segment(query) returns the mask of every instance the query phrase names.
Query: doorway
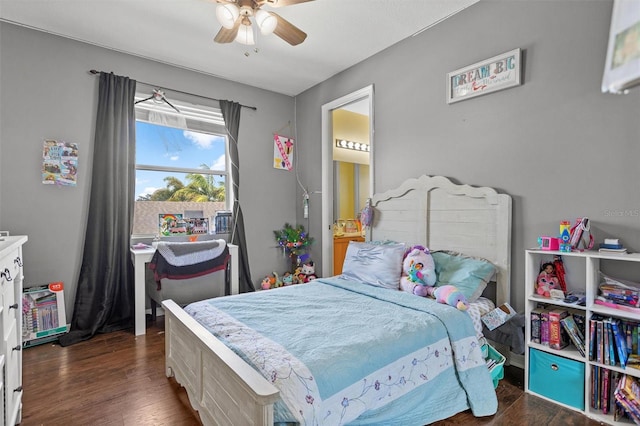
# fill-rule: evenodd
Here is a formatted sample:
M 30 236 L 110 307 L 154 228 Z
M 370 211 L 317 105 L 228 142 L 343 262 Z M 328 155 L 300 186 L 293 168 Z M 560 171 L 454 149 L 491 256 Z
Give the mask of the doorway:
M 339 218 L 340 197 L 339 191 L 336 187 L 337 178 L 341 175 L 339 170 L 353 170 L 353 193 L 345 199 L 343 194 L 343 204 L 353 202 L 348 208 L 355 214 L 362 206 L 362 201 L 371 197 L 374 192 L 373 131 L 374 122 L 373 117 L 373 84 L 350 94 L 344 96 L 322 106 L 322 260 L 322 276 L 334 276 L 333 247 L 333 224 Z M 352 140 L 336 131 L 335 124 L 339 124 L 339 120 L 346 120 L 351 122 L 360 121 L 363 115 L 366 119 L 367 125 L 365 131 L 368 141 L 361 140 L 365 137 L 351 136 Z M 351 147 L 336 147 L 336 138 L 339 141 L 352 142 Z M 354 144 L 368 144 L 368 151 L 356 150 Z

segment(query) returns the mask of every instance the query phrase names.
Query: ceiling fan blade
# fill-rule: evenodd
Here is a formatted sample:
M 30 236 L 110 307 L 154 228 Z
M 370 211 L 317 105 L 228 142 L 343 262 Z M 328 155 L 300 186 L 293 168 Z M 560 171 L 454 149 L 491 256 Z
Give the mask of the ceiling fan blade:
M 293 5 L 306 2 L 312 1 L 314 0 L 262 0 L 257 2 L 260 5 L 266 4 L 270 6 L 275 8 Z
M 235 22 L 233 28 L 229 29 L 222 27 L 216 35 L 214 39 L 215 42 L 224 44 L 225 43 L 230 43 L 234 41 L 238 33 L 239 27 L 243 18 L 241 15 Z
M 277 18 L 277 25 L 273 33 L 288 43 L 294 46 L 299 44 L 303 42 L 306 38 L 307 34 L 274 12 L 269 12 Z

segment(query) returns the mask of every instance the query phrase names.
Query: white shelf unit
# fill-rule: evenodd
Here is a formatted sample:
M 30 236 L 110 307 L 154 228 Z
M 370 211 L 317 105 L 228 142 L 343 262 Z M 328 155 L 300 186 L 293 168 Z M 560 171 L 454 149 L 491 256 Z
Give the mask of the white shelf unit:
M 590 343 L 589 333 L 585 332 L 586 356 L 582 356 L 572 344 L 561 350 L 556 350 L 544 345 L 531 342 L 531 312 L 540 302 L 555 308 L 564 308 L 571 312 L 584 313 L 587 331 L 589 319 L 593 314 L 640 322 L 640 313 L 610 308 L 595 304 L 594 301 L 598 294 L 600 265 L 606 262 L 608 275 L 618 278 L 611 270 L 615 270 L 616 262 L 630 262 L 623 266 L 627 269 L 631 266 L 640 278 L 640 253 L 619 254 L 615 253 L 601 253 L 597 251 L 565 252 L 531 249 L 525 251 L 525 292 L 526 296 L 525 309 L 526 320 L 525 335 L 527 346 L 525 353 L 525 391 L 575 411 L 580 411 L 590 418 L 605 423 L 615 425 L 629 423 L 614 421 L 612 414 L 604 414 L 599 410 L 591 409 L 591 366 L 598 366 L 640 378 L 640 370 L 629 368 L 624 370 L 618 366 L 605 365 L 588 359 L 588 350 Z M 579 363 L 584 364 L 584 410 L 560 402 L 530 389 L 531 349 Z M 561 256 L 564 264 L 571 263 L 571 270 L 566 270 L 567 291 L 584 291 L 586 296 L 586 306 L 565 303 L 561 300 L 547 298 L 535 295 L 535 283 L 540 270 L 541 261 L 552 261 L 555 255 Z M 584 272 L 578 271 L 582 266 Z

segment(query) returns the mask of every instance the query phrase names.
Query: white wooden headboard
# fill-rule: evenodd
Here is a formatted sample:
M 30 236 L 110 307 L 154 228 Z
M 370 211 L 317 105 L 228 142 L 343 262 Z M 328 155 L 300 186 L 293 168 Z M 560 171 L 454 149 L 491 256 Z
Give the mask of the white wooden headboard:
M 501 304 L 510 301 L 511 216 L 512 200 L 508 194 L 500 194 L 492 188 L 455 184 L 444 176 L 425 176 L 407 180 L 397 188 L 376 195 L 371 199 L 374 210 L 373 224 L 369 236 L 370 240 L 389 240 L 422 245 L 433 251 L 440 250 L 450 250 L 487 259 L 496 265 L 498 270 L 496 278 L 496 303 Z

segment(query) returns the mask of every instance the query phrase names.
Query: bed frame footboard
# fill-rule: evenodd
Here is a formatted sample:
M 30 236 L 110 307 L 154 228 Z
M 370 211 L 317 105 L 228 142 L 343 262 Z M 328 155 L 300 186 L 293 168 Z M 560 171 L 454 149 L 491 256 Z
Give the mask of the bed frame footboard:
M 279 398 L 279 391 L 243 360 L 215 337 L 171 300 L 166 300 L 162 303 L 165 314 L 165 341 L 166 373 L 167 377 L 175 377 L 176 381 L 186 389 L 192 407 L 198 411 L 203 425 L 248 425 L 264 426 L 273 425 L 273 405 Z

